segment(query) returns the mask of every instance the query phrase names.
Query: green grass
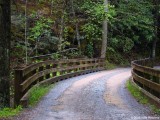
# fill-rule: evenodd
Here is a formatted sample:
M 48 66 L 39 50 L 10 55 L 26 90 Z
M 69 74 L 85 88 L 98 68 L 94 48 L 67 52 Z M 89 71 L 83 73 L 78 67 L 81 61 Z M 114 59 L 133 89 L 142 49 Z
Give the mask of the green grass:
M 106 67 L 105 68 L 109 70 L 114 69 L 117 67 L 115 64 L 113 64 L 106 60 Z
M 14 116 L 18 114 L 22 109 L 22 107 L 20 106 L 16 107 L 15 109 L 13 108 L 4 108 L 0 110 L 0 120 L 2 118 L 6 118 Z
M 143 104 L 147 104 L 148 102 L 148 101 L 147 97 L 143 94 L 142 93 L 141 91 L 131 84 L 130 80 L 128 80 L 127 83 L 127 87 L 130 92 L 139 102 Z
M 53 88 L 54 85 L 48 85 L 44 86 L 37 86 L 32 88 L 31 91 L 29 101 L 29 105 L 32 106 L 36 105 L 41 99 L 42 97 L 48 93 L 51 88 Z
M 31 90 L 30 96 L 29 99 L 29 105 L 32 106 L 36 105 L 41 99 L 42 97 L 48 93 L 51 88 L 53 88 L 54 85 L 47 85 L 45 86 L 41 86 L 33 87 Z M 12 117 L 18 115 L 22 110 L 22 106 L 19 106 L 15 108 L 6 108 L 0 109 L 0 119 L 3 119 Z
M 130 80 L 128 80 L 126 84 L 127 89 L 128 89 L 132 96 L 134 96 L 138 101 L 139 102 L 142 104 L 146 104 L 150 106 L 150 107 L 155 113 L 160 114 L 160 109 L 158 108 L 150 102 L 149 98 L 145 95 L 137 88 L 132 84 Z

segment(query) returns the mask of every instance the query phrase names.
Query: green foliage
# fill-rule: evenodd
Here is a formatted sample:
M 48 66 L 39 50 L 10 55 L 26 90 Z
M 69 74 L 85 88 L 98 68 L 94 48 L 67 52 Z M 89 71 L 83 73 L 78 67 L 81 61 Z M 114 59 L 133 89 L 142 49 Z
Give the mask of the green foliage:
M 105 69 L 106 67 L 107 71 L 109 68 L 109 70 L 117 68 L 116 67 L 116 65 L 112 63 L 110 63 L 107 59 L 105 63 L 106 65 Z
M 134 43 L 130 38 L 126 38 L 126 40 L 124 40 L 124 44 L 122 45 L 124 45 L 123 50 L 123 52 L 128 52 L 134 47 Z
M 70 42 L 66 41 L 62 41 L 61 47 L 63 51 L 65 48 L 65 47 L 70 45 Z
M 84 38 L 83 39 L 87 41 L 86 48 L 84 53 L 89 57 L 93 57 L 93 55 L 98 54 L 93 52 L 97 52 L 93 50 L 93 44 L 95 44 L 97 42 L 102 40 L 102 35 L 103 31 L 102 26 L 103 21 L 107 19 L 108 20 L 113 19 L 113 15 L 115 14 L 114 7 L 115 6 L 107 5 L 109 6 L 104 6 L 103 0 L 97 1 L 87 0 L 85 1 L 84 1 L 81 7 L 81 11 L 83 11 L 86 17 L 86 20 L 84 24 L 81 28 L 84 34 Z M 108 7 L 109 11 L 107 12 L 105 11 L 105 7 Z
M 94 57 L 93 56 L 94 51 L 93 48 L 93 44 L 90 42 L 86 47 L 85 54 L 90 58 Z
M 66 56 L 69 58 L 77 58 L 81 57 L 81 52 L 78 50 L 71 50 L 69 53 L 68 51 Z
M 124 55 L 127 56 L 131 55 L 133 51 L 147 51 L 147 58 L 151 48 L 151 43 L 154 39 L 155 35 L 154 22 L 154 9 L 160 9 L 152 3 L 154 1 L 146 0 L 147 1 L 141 0 L 115 0 L 109 1 L 109 6 L 104 6 L 104 0 L 97 0 L 99 1 L 91 0 L 70 0 L 66 1 L 60 0 L 36 0 L 34 4 L 32 2 L 34 1 L 28 0 L 28 12 L 27 10 L 28 17 L 28 34 L 30 41 L 29 40 L 28 50 L 29 56 L 34 56 L 35 52 L 42 55 L 42 54 L 57 53 L 59 46 L 62 47 L 62 51 L 71 47 L 79 48 L 77 40 L 79 38 L 81 49 L 81 53 L 89 57 L 93 56 L 97 58 L 100 54 L 102 35 L 103 32 L 102 27 L 103 22 L 106 18 L 108 21 L 108 37 L 107 46 L 113 49 L 112 54 L 110 50 L 107 56 L 111 55 L 108 61 L 116 61 L 116 63 L 124 64 L 127 62 L 124 58 Z M 21 54 L 17 51 L 13 54 L 19 55 L 23 57 L 25 56 L 24 51 L 25 49 L 24 44 L 20 44 L 22 48 L 15 48 L 19 51 L 22 51 Z M 25 18 L 22 11 L 17 23 L 17 17 L 13 17 L 16 24 L 19 23 L 24 23 Z M 77 57 L 78 53 L 74 54 L 69 52 L 67 56 L 65 53 L 65 56 Z M 24 10 L 24 3 L 17 1 L 19 6 Z M 54 58 L 62 58 L 63 56 L 60 52 L 58 56 L 56 54 Z M 21 40 L 25 37 L 22 33 Z M 105 8 L 108 7 L 108 11 L 106 13 Z M 92 51 L 92 46 L 94 46 L 94 51 Z M 23 21 L 21 20 L 19 21 L 23 16 Z M 78 26 L 78 33 L 76 30 Z M 116 58 L 118 60 L 112 60 Z M 22 29 L 24 29 L 24 24 Z M 87 48 L 87 53 L 85 52 Z M 94 45 L 87 45 L 92 44 Z
M 47 94 L 52 87 L 53 89 L 53 85 L 47 86 L 49 85 L 45 86 L 37 86 L 32 88 L 31 91 L 31 92 L 29 100 L 29 104 L 32 106 L 33 106 L 39 102 L 43 96 Z
M 56 72 L 56 76 L 60 76 L 60 72 Z
M 38 20 L 35 14 L 33 14 L 32 17 L 33 21 L 34 19 L 36 20 L 32 23 L 30 23 L 30 26 L 28 39 L 30 40 L 29 42 L 30 46 L 33 46 L 29 48 L 28 49 L 32 56 L 42 54 L 40 55 L 44 54 L 48 54 L 56 50 L 57 50 L 59 38 L 54 36 L 52 29 L 52 27 L 54 23 L 55 22 L 51 19 L 49 18 L 39 17 Z M 63 48 L 67 43 L 68 45 L 68 42 L 64 42 L 62 46 Z
M 85 34 L 85 39 L 91 42 L 94 40 L 97 40 L 102 38 L 100 36 L 102 35 L 102 31 L 98 25 L 96 24 L 90 23 L 86 23 L 82 28 L 82 29 Z
M 53 59 L 57 59 L 61 58 L 61 55 L 59 53 L 55 53 L 51 55 L 52 60 Z
M 141 46 L 145 46 L 147 45 L 153 40 L 154 36 L 154 20 L 152 12 L 152 3 L 148 1 L 144 2 L 144 1 L 133 0 L 125 1 L 122 0 L 117 2 L 117 5 L 113 0 L 113 3 L 110 3 L 115 5 L 115 11 L 116 11 L 113 15 L 112 19 L 109 20 L 109 46 L 119 51 L 126 53 L 130 52 L 133 47 L 136 47 L 136 45 Z
M 82 10 L 83 11 L 84 11 L 87 16 L 87 21 L 82 27 L 82 29 L 85 34 L 85 39 L 91 42 L 94 40 L 96 40 L 101 39 L 102 33 L 102 25 L 101 25 L 103 20 L 105 19 L 105 13 L 103 7 L 104 9 L 103 3 L 95 2 L 88 0 L 86 1 L 85 1 L 81 8 Z
M 13 108 L 6 108 L 0 109 L 0 120 L 2 118 L 6 118 L 11 117 L 17 115 L 18 115 L 18 114 L 22 109 L 22 107 L 20 106 L 16 107 L 15 109 Z
M 49 19 L 42 17 L 40 19 L 36 21 L 34 27 L 33 26 L 30 30 L 30 34 L 29 38 L 32 40 L 36 40 L 43 35 L 49 33 L 47 32 L 52 32 L 50 31 L 51 29 L 51 24 L 54 22 L 52 20 L 48 18 Z
M 104 10 L 103 0 L 102 2 L 102 0 L 99 2 L 95 2 L 90 0 L 86 0 L 81 8 L 84 10 L 87 15 L 89 15 L 88 18 L 90 21 L 96 21 L 101 24 L 101 22 L 105 19 L 107 14 L 106 13 Z
M 108 7 L 109 11 L 107 12 L 105 11 L 105 7 L 103 3 L 103 0 L 100 0 L 98 3 L 97 1 L 95 2 L 91 0 L 88 0 L 84 2 L 81 8 L 82 10 L 83 11 L 84 11 L 87 16 L 87 21 L 82 27 L 82 29 L 85 34 L 85 39 L 90 41 L 97 40 L 101 40 L 102 38 L 102 24 L 104 20 L 108 18 L 108 20 L 114 18 L 111 16 L 115 15 L 114 6 L 108 5 Z
M 155 113 L 160 115 L 160 109 L 158 108 L 154 105 L 150 105 L 151 108 Z
M 124 55 L 121 55 L 119 51 L 115 51 L 112 47 L 107 47 L 107 56 L 106 56 L 108 61 L 113 64 L 113 63 L 117 65 L 124 66 L 129 66 L 130 64 L 128 60 L 129 59 L 126 59 Z

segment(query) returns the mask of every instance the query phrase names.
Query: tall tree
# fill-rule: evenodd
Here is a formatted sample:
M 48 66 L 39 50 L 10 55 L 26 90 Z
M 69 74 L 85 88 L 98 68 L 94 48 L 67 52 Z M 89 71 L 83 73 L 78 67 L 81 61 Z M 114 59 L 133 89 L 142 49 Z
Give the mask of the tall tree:
M 76 17 L 76 13 L 75 9 L 74 2 L 75 1 L 71 0 L 71 5 L 73 17 L 74 18 L 75 30 L 76 36 L 75 34 L 76 38 L 76 39 L 78 43 L 78 47 L 81 53 L 81 48 L 80 35 L 79 29 L 78 20 Z
M 102 42 L 101 54 L 101 58 L 105 58 L 106 56 L 107 40 L 107 35 L 108 31 L 107 33 L 108 29 L 107 20 L 106 18 L 103 23 L 103 29 Z M 108 6 L 107 8 L 108 4 L 108 0 L 104 0 L 105 12 L 109 11 L 108 10 Z
M 66 6 L 66 0 L 62 0 L 62 8 L 61 12 L 62 16 L 61 14 L 60 26 L 59 37 L 59 41 L 58 45 L 59 43 L 58 47 L 58 51 L 62 51 L 62 46 L 64 33 L 65 23 L 65 18 L 66 8 L 65 10 Z
M 152 56 L 150 57 L 155 58 L 156 56 L 156 50 L 157 42 L 159 39 L 158 35 L 159 31 L 158 30 L 160 26 L 158 25 L 160 25 L 159 22 L 159 16 L 160 18 L 159 13 L 159 9 L 160 1 L 158 0 L 153 0 L 153 7 L 154 5 L 153 9 L 153 13 L 154 19 L 153 17 L 154 21 L 154 35 L 155 33 L 153 42 L 152 47 Z
M 5 106 L 9 106 L 10 92 L 9 87 L 10 80 L 9 82 L 10 70 L 10 28 L 11 24 L 10 13 L 10 0 L 0 0 L 0 108 Z

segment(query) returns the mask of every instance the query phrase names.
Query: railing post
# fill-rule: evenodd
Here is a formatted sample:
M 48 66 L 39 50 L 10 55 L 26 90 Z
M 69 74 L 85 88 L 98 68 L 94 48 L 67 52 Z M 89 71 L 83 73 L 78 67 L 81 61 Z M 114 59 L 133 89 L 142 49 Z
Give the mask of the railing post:
M 65 62 L 61 64 L 61 68 L 65 68 L 66 66 L 66 62 Z M 61 72 L 61 76 L 62 75 L 66 74 L 66 70 L 64 70 Z
M 84 71 L 85 69 L 86 71 L 88 67 L 86 67 L 86 66 L 88 63 L 89 62 L 85 59 L 84 63 L 85 65 Z
M 94 67 L 96 70 L 97 72 L 97 59 L 94 59 L 94 63 L 95 63 Z
M 101 59 L 98 59 L 98 68 L 100 71 L 101 67 Z
M 87 70 L 88 69 L 87 64 L 88 66 L 88 60 L 86 58 L 84 63 L 85 65 L 85 69 L 83 70 Z
M 36 69 L 32 71 L 30 76 L 34 76 L 32 75 L 36 74 L 37 70 Z M 36 84 L 40 81 L 39 80 L 36 81 L 31 84 L 32 85 Z
M 60 76 L 62 73 L 62 71 L 60 70 L 62 68 L 62 63 L 60 61 L 58 64 L 58 67 L 59 71 L 58 69 L 57 73 L 58 71 Z
M 65 64 L 64 68 L 67 68 L 68 66 L 68 60 Z M 68 70 L 66 70 L 65 69 L 64 74 L 67 74 L 68 72 Z
M 76 62 L 76 66 L 80 65 L 79 64 L 79 62 Z M 76 68 L 77 73 L 79 70 L 79 68 Z
M 91 65 L 91 60 L 90 61 L 89 59 L 88 64 Z M 91 66 L 89 66 L 88 69 L 91 70 Z
M 23 70 L 17 70 L 19 69 L 15 70 L 15 74 L 14 85 L 14 105 L 15 107 L 20 104 L 20 100 L 23 95 L 22 93 L 20 84 L 22 83 L 23 79 Z
M 40 67 L 39 68 L 39 72 L 43 71 L 44 69 L 44 67 L 42 66 Z M 43 81 L 43 76 L 39 78 L 39 82 Z
M 52 72 L 52 77 L 56 77 L 57 76 L 57 72 Z M 57 68 L 58 65 L 57 64 L 53 64 L 52 67 L 53 68 Z
M 75 62 L 72 62 L 72 66 L 73 68 L 71 72 L 75 73 L 73 72 L 75 72 L 74 66 L 75 68 Z
M 81 66 L 83 65 L 83 63 L 81 59 L 79 62 L 80 67 L 80 71 L 84 70 L 83 69 Z
M 50 77 L 50 73 L 46 75 L 46 79 L 49 79 Z M 46 69 L 50 69 L 50 65 L 48 65 L 47 64 Z

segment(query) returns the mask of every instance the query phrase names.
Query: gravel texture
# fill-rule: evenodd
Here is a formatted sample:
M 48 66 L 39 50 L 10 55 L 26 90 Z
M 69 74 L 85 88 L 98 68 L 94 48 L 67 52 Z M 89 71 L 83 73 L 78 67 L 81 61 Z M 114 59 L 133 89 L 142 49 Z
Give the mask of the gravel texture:
M 97 72 L 76 77 L 65 80 L 58 83 L 42 100 L 35 108 L 29 108 L 23 111 L 21 115 L 13 119 L 16 120 L 129 120 L 136 119 L 140 120 L 147 119 L 147 120 L 152 119 L 156 120 L 160 118 L 155 116 L 150 110 L 149 108 L 145 106 L 138 103 L 129 93 L 125 87 L 126 80 L 128 80 L 131 75 L 131 68 L 121 68 L 119 69 Z

